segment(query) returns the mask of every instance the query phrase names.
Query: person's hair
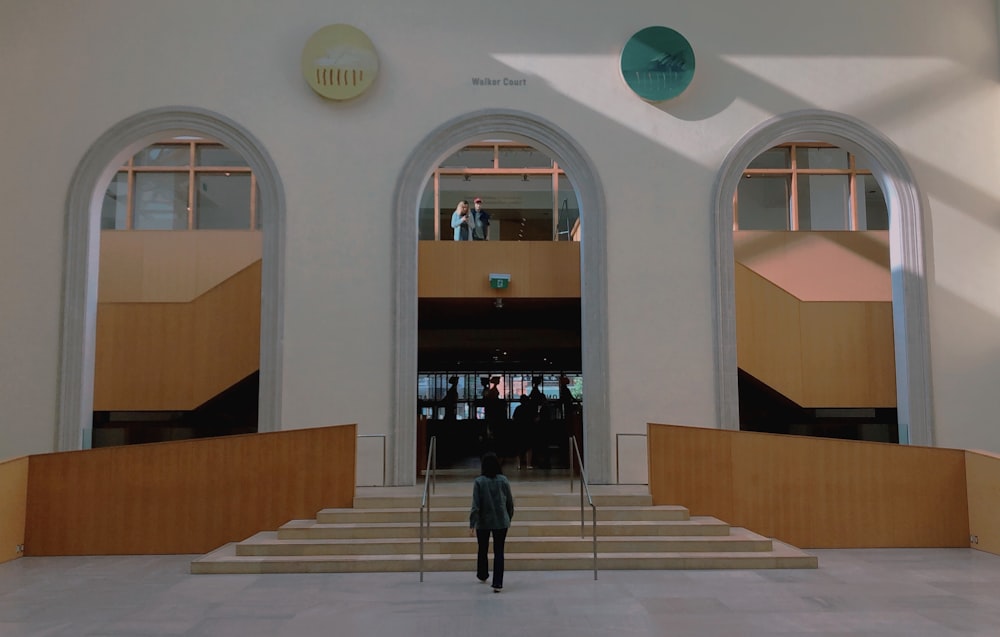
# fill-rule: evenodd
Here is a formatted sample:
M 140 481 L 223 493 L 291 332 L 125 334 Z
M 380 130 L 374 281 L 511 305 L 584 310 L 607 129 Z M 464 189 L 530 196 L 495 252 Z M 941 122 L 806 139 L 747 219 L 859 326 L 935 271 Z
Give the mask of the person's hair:
M 490 451 L 483 455 L 481 463 L 481 474 L 493 478 L 502 473 L 500 462 L 495 452 Z

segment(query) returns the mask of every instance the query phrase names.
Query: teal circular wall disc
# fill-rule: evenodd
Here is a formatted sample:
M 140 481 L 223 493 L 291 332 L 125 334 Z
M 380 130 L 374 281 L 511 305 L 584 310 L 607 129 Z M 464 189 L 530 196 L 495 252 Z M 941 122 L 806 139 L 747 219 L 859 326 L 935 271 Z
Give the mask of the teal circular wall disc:
M 695 59 L 693 51 L 687 40 L 675 30 L 660 26 L 643 28 L 631 37 L 622 50 L 620 63 L 622 76 L 629 87 L 642 98 L 649 101 L 663 101 L 680 95 L 691 82 L 695 69 Z

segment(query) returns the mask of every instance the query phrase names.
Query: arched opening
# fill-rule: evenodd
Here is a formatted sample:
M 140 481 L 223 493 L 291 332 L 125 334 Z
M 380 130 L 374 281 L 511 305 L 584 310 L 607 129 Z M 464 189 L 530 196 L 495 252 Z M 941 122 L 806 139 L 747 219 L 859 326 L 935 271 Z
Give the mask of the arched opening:
M 418 458 L 424 467 L 423 452 L 432 436 L 437 440 L 437 464 L 441 470 L 476 472 L 483 452 L 495 451 L 507 470 L 534 471 L 521 476 L 561 476 L 568 468 L 569 436 L 575 437 L 583 450 L 582 425 L 586 418 L 580 403 L 586 385 L 580 360 L 580 242 L 582 237 L 576 193 L 559 162 L 524 140 L 493 138 L 470 141 L 440 161 L 424 191 L 419 212 L 418 289 Z
M 610 437 L 607 394 L 607 336 L 605 222 L 604 197 L 597 174 L 583 151 L 564 133 L 552 124 L 528 114 L 506 110 L 484 110 L 457 118 L 441 126 L 420 143 L 405 164 L 394 198 L 396 291 L 395 298 L 395 358 L 394 417 L 390 447 L 390 482 L 394 484 L 412 484 L 416 477 L 418 341 L 418 212 L 428 179 L 444 158 L 470 141 L 499 138 L 519 140 L 555 159 L 565 171 L 578 198 L 581 234 L 581 368 L 587 384 L 583 396 L 585 460 L 589 478 L 596 483 L 607 482 L 611 474 L 609 441 Z
M 934 441 L 929 370 L 929 342 L 923 241 L 922 200 L 909 167 L 891 141 L 864 123 L 851 117 L 819 110 L 803 110 L 776 117 L 748 132 L 728 155 L 719 173 L 715 189 L 715 234 L 716 292 L 715 317 L 718 342 L 716 368 L 720 426 L 729 429 L 739 429 L 739 408 L 736 331 L 733 198 L 744 170 L 759 155 L 780 144 L 804 141 L 829 143 L 870 159 L 872 173 L 884 194 L 889 214 L 889 234 L 899 442 L 932 446 Z
M 102 204 L 107 185 L 124 161 L 149 144 L 172 135 L 201 135 L 216 140 L 243 158 L 256 176 L 259 194 L 258 207 L 262 221 L 262 249 L 259 418 L 258 431 L 278 430 L 280 411 L 280 353 L 282 314 L 282 280 L 285 216 L 284 194 L 277 170 L 263 146 L 245 128 L 222 116 L 200 108 L 170 107 L 145 111 L 118 123 L 98 138 L 83 157 L 71 181 L 66 205 L 67 231 L 64 264 L 63 318 L 61 340 L 60 393 L 57 448 L 61 451 L 86 447 L 93 411 L 94 365 L 96 335 L 97 281 Z

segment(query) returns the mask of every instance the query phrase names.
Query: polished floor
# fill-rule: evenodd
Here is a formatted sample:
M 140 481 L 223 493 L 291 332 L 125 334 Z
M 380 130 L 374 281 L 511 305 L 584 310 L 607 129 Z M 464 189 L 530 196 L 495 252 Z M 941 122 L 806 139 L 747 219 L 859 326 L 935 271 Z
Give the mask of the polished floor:
M 3 637 L 192 635 L 224 637 L 288 636 L 381 637 L 420 636 L 453 637 L 519 635 L 554 637 L 807 636 L 842 635 L 933 637 L 1000 635 L 1000 557 L 971 549 L 814 550 L 821 562 L 818 570 L 738 571 L 606 571 L 595 581 L 591 572 L 510 572 L 499 596 L 476 581 L 473 573 L 427 573 L 422 584 L 417 574 L 189 575 L 190 556 L 155 556 L 24 558 L 0 565 L 0 633 Z

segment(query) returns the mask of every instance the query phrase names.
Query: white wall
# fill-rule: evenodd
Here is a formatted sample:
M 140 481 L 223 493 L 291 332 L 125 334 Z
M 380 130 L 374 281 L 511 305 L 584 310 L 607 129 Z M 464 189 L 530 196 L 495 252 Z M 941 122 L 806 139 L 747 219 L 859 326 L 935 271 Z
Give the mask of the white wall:
M 819 2 L 710 0 L 667 8 L 658 1 L 516 0 L 477 7 L 458 0 L 303 0 L 293 3 L 250 3 L 233 0 L 98 0 L 87 2 L 19 0 L 0 7 L 0 137 L 6 144 L 0 176 L 0 300 L 0 458 L 52 450 L 55 434 L 65 195 L 72 173 L 89 146 L 114 123 L 143 110 L 170 105 L 200 106 L 235 120 L 263 142 L 280 172 L 287 201 L 282 419 L 286 429 L 355 421 L 366 434 L 389 431 L 392 376 L 392 193 L 405 159 L 431 130 L 457 115 L 488 107 L 516 108 L 554 122 L 591 156 L 607 195 L 611 431 L 643 432 L 647 421 L 712 426 L 717 419 L 713 364 L 711 195 L 718 165 L 746 131 L 775 114 L 818 107 L 856 116 L 887 135 L 905 154 L 927 199 L 931 340 L 938 444 L 1000 450 L 994 394 L 1000 382 L 1000 221 L 997 179 L 997 25 L 994 0 L 903 0 Z M 310 91 L 298 70 L 302 46 L 315 29 L 342 21 L 366 31 L 380 55 L 381 73 L 369 93 L 345 104 L 325 101 Z M 687 93 L 658 106 L 638 100 L 618 77 L 617 56 L 629 35 L 650 25 L 672 26 L 689 38 L 697 56 L 697 73 Z M 473 76 L 526 78 L 525 87 L 473 87 Z

